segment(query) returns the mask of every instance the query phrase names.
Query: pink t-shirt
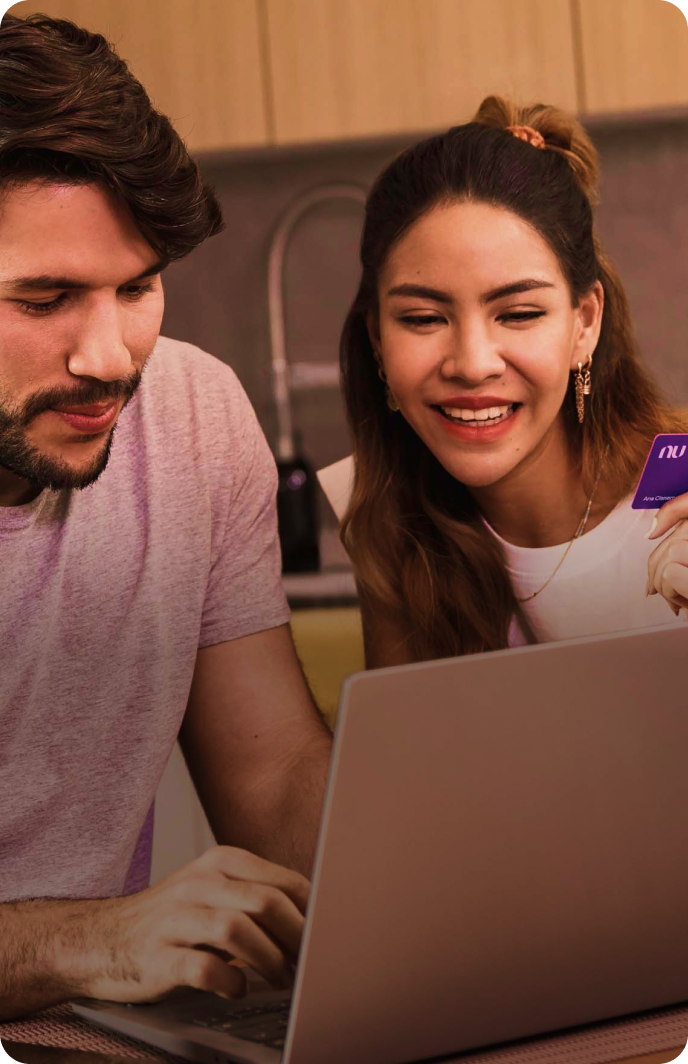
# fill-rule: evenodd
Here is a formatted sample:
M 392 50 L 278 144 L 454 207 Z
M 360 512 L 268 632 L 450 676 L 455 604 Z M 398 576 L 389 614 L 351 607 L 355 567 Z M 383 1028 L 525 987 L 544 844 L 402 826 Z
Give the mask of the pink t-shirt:
M 136 395 L 119 417 L 108 467 L 97 482 L 82 491 L 44 491 L 30 504 L 0 510 L 0 901 L 47 897 L 105 897 L 122 893 L 153 798 L 182 722 L 198 649 L 286 623 L 290 614 L 282 588 L 275 511 L 276 475 L 274 461 L 244 391 L 230 367 L 189 344 L 159 338 Z

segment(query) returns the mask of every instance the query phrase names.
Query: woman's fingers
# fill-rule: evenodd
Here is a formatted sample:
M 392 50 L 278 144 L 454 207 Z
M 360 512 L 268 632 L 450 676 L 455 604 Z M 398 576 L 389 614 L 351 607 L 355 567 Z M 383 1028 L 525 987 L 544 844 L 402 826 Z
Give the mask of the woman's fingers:
M 650 555 L 648 561 L 648 578 L 646 590 L 649 595 L 661 592 L 658 574 L 667 561 L 673 561 L 679 565 L 688 566 L 688 522 L 681 522 L 676 528 Z
M 688 563 L 683 564 L 666 558 L 658 567 L 655 578 L 660 594 L 668 601 L 674 601 L 677 606 L 688 596 Z
M 681 609 L 688 609 L 688 522 L 682 522 L 652 553 L 648 561 L 648 578 L 646 592 L 651 595 L 659 593 L 663 596 L 677 617 Z
M 667 533 L 678 521 L 688 518 L 688 492 L 676 497 L 663 505 L 659 510 L 647 535 L 647 539 L 654 540 Z

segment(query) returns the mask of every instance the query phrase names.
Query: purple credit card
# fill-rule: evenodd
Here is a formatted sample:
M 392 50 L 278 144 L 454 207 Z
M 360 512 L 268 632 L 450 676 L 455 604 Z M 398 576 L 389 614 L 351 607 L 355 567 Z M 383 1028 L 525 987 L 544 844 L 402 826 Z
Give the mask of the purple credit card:
M 643 470 L 632 504 L 632 509 L 658 509 L 666 502 L 681 494 L 688 492 L 688 434 L 660 434 L 655 437 Z

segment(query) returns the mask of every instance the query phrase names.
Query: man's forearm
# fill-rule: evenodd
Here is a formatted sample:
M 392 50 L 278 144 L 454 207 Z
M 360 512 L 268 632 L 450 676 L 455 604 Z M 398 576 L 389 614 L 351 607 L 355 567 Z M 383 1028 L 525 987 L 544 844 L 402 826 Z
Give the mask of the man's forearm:
M 0 909 L 0 1020 L 12 1019 L 70 999 L 84 992 L 81 971 L 88 946 L 86 930 L 95 905 L 108 904 L 84 901 L 58 901 L 47 900 L 1 904 Z
M 274 834 L 276 847 L 274 861 L 292 868 L 311 879 L 312 875 L 319 829 L 331 756 L 331 738 L 328 733 L 327 740 L 318 748 L 309 750 L 299 762 L 288 778 L 283 796 L 275 810 L 276 828 Z
M 246 782 L 245 787 L 236 789 L 242 796 L 240 807 L 234 806 L 231 812 L 231 828 L 225 832 L 221 826 L 215 830 L 218 843 L 242 847 L 275 863 L 299 872 L 309 878 L 312 874 L 317 839 L 331 755 L 331 734 L 323 724 L 322 731 L 310 739 L 307 747 L 259 781 Z

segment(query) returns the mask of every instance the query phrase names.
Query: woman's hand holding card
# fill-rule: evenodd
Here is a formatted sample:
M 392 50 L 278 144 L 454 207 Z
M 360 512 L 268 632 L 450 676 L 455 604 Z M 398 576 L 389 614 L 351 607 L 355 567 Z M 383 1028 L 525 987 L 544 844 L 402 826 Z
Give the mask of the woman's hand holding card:
M 659 593 L 664 597 L 677 616 L 681 608 L 688 610 L 688 493 L 677 496 L 660 508 L 648 534 L 648 539 L 653 540 L 657 539 L 673 528 L 669 535 L 659 544 L 651 554 L 648 561 L 648 577 L 646 593 L 650 595 Z

